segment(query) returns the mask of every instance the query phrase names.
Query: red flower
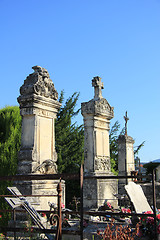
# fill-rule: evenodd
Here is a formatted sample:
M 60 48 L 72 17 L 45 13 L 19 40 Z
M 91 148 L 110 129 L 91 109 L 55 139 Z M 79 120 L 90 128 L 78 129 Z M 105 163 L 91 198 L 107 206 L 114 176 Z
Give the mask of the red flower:
M 0 215 L 0 218 L 2 218 L 2 215 Z
M 61 204 L 61 208 L 65 208 L 65 206 L 62 202 Z
M 160 220 L 160 214 L 159 214 L 155 217 L 158 217 L 156 218 Z
M 107 206 L 110 208 L 112 208 L 110 203 L 108 202 L 107 201 Z
M 131 213 L 131 210 L 126 208 L 122 208 L 122 213 Z
M 153 214 L 153 212 L 149 211 L 147 211 L 143 214 Z
M 41 217 L 46 217 L 46 214 L 44 213 L 40 214 L 43 216 Z

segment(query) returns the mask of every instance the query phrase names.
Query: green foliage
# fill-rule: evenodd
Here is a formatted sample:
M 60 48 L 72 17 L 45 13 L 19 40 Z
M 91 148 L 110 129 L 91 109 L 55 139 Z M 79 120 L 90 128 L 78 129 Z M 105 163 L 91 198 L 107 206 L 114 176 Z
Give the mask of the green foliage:
M 134 155 L 138 155 L 139 152 L 144 145 L 145 141 L 144 140 L 141 144 L 136 147 L 135 146 Z
M 76 122 L 72 124 L 72 120 L 79 112 L 79 110 L 75 111 L 76 105 L 79 95 L 79 94 L 75 92 L 71 97 L 67 99 L 65 103 L 60 109 L 57 115 L 57 117 L 55 127 L 56 150 L 57 152 L 58 158 L 57 162 L 58 166 L 58 171 L 61 173 L 78 173 L 80 168 L 81 163 L 83 162 L 84 154 L 84 130 L 82 125 L 78 126 Z M 67 203 L 71 202 L 72 199 L 74 195 L 79 196 L 79 181 L 68 181 L 70 180 L 66 181 L 66 197 Z M 64 92 L 62 91 L 60 95 L 59 102 L 63 104 L 64 100 Z
M 17 154 L 20 148 L 21 136 L 21 118 L 19 110 L 19 107 L 14 106 L 16 107 L 7 107 L 0 110 L 0 167 L 0 176 L 9 175 L 13 175 L 16 173 L 17 165 Z M 12 184 L 8 181 L 3 181 L 5 182 L 0 182 L 0 193 L 3 194 L 7 194 L 7 186 L 11 185 Z M 6 204 L 6 203 L 3 198 L 2 198 L 0 202 L 0 209 L 4 209 L 8 208 L 8 204 Z M 2 214 L 2 218 L 3 224 L 8 217 L 8 215 L 6 214 Z
M 20 148 L 21 134 L 21 117 L 19 111 L 19 107 L 14 106 L 16 107 L 7 107 L 0 110 L 0 162 L 1 166 L 0 171 L 0 175 L 12 175 L 16 173 L 17 165 L 17 152 L 18 152 Z
M 124 133 L 124 127 L 119 133 L 120 129 L 120 125 L 118 121 L 116 121 L 112 127 L 110 131 L 109 137 L 110 149 L 110 155 L 111 167 L 111 171 L 116 175 L 118 175 L 118 141 L 119 135 L 125 134 Z
M 79 171 L 80 166 L 82 162 L 84 149 L 83 151 L 84 139 L 84 133 L 83 126 L 78 126 L 77 123 L 72 123 L 72 120 L 74 116 L 78 114 L 79 110 L 75 111 L 76 104 L 79 96 L 79 94 L 75 93 L 65 102 L 65 104 L 60 109 L 57 115 L 57 117 L 55 127 L 55 128 L 56 150 L 58 155 L 58 170 L 60 173 L 75 172 Z M 64 93 L 62 90 L 59 101 L 63 104 L 64 98 Z

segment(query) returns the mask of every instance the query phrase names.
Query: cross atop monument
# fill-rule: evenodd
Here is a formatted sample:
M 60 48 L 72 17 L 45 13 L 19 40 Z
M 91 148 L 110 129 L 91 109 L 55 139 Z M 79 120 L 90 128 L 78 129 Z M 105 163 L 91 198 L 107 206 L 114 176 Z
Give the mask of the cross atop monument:
M 127 110 L 126 113 L 124 117 L 125 121 L 125 136 L 127 136 L 127 123 L 129 119 L 127 115 Z
M 93 78 L 92 81 L 92 85 L 94 88 L 94 97 L 95 99 L 100 98 L 102 98 L 102 89 L 104 89 L 103 83 L 101 82 L 101 78 L 98 76 L 97 76 Z

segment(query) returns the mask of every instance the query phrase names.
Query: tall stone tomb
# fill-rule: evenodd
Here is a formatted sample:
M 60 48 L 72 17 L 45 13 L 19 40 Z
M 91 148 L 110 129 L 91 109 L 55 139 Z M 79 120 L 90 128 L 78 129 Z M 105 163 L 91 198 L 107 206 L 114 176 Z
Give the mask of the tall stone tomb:
M 113 107 L 111 107 L 106 99 L 102 97 L 103 82 L 102 84 L 101 79 L 99 76 L 93 78 L 92 83 L 93 88 L 94 86 L 94 98 L 88 102 L 81 103 L 81 112 L 83 116 L 84 120 L 84 132 L 85 136 L 84 143 L 84 176 L 111 176 L 110 156 L 109 137 L 110 121 L 114 115 Z M 114 195 L 117 194 L 118 187 L 117 180 L 103 179 L 99 179 L 93 178 L 91 179 L 85 179 L 84 182 L 83 194 L 84 196 L 84 208 L 89 209 L 94 208 L 98 208 L 104 204 L 105 200 L 107 200 L 112 203 L 112 205 L 116 207 L 117 203 L 116 199 Z
M 134 142 L 133 138 L 127 134 L 127 122 L 129 119 L 127 116 L 127 111 L 125 117 L 124 115 L 125 123 L 125 133 L 124 135 L 120 135 L 118 141 L 118 164 L 119 176 L 127 176 L 131 175 L 131 173 L 135 171 L 134 154 L 134 147 L 133 149 Z M 130 179 L 119 179 L 118 184 L 118 190 L 120 194 L 124 194 L 126 193 L 124 187 L 129 181 L 133 181 Z
M 20 105 L 20 113 L 22 117 L 22 124 L 21 147 L 19 153 L 18 160 L 18 174 L 52 174 L 57 173 L 57 167 L 56 163 L 57 159 L 57 156 L 55 148 L 55 121 L 57 112 L 61 105 L 57 100 L 58 98 L 58 94 L 51 79 L 47 70 L 39 66 L 35 66 L 31 68 L 35 71 L 27 77 L 20 89 L 20 95 L 18 98 L 18 102 Z M 21 192 L 26 195 L 56 195 L 57 193 L 56 188 L 59 180 L 35 180 L 33 181 L 26 181 L 16 182 L 16 185 Z M 35 197 L 34 200 L 35 206 L 34 206 L 37 210 L 41 209 L 45 210 L 49 210 L 48 202 L 52 202 L 57 203 L 57 197 Z M 62 183 L 63 191 L 63 202 L 65 202 L 64 188 L 65 188 L 64 182 Z

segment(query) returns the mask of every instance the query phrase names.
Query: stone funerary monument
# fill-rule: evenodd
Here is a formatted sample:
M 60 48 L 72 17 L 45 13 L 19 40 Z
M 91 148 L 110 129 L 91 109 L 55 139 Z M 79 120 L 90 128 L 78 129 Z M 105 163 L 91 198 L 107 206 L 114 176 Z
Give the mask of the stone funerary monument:
M 18 174 L 51 174 L 57 173 L 57 167 L 56 163 L 57 159 L 57 155 L 55 149 L 55 121 L 57 112 L 61 105 L 57 100 L 58 98 L 58 94 L 51 79 L 50 78 L 47 70 L 39 66 L 34 66 L 33 68 L 34 72 L 27 77 L 20 89 L 20 96 L 18 97 L 18 101 L 20 105 L 20 113 L 22 117 L 22 124 L 21 147 L 18 158 Z M 58 180 L 36 180 L 32 181 L 22 181 L 16 183 L 18 189 L 25 195 L 56 195 L 57 193 L 56 187 L 57 189 Z M 49 210 L 48 202 L 52 202 L 57 203 L 57 197 L 35 197 L 34 200 L 36 204 L 36 210 Z M 65 186 L 62 180 L 62 185 L 63 191 L 62 200 L 65 204 Z
M 22 118 L 22 129 L 21 148 L 19 153 L 18 170 L 18 174 L 42 174 L 57 173 L 57 156 L 55 148 L 55 121 L 57 112 L 61 105 L 57 100 L 58 98 L 58 94 L 51 79 L 50 78 L 47 70 L 39 66 L 33 67 L 34 72 L 27 77 L 20 89 L 20 96 L 17 98 L 20 105 L 20 111 Z M 84 175 L 96 177 L 103 176 L 112 176 L 110 162 L 109 132 L 110 128 L 110 121 L 114 115 L 113 107 L 111 107 L 106 99 L 102 95 L 103 84 L 100 77 L 94 77 L 92 81 L 92 85 L 94 88 L 94 98 L 88 102 L 82 103 L 81 110 L 84 120 Z M 84 208 L 88 209 L 93 208 L 98 208 L 104 204 L 105 200 L 107 200 L 111 203 L 113 207 L 117 207 L 117 200 L 115 196 L 118 192 L 118 187 L 117 180 L 111 179 L 103 179 L 93 178 L 84 180 Z M 56 188 L 59 180 L 33 180 L 31 181 L 23 181 L 15 183 L 17 187 L 23 195 L 56 195 L 57 193 Z M 48 202 L 57 202 L 57 197 L 45 197 L 34 197 L 35 206 L 36 210 L 49 210 Z M 62 193 L 62 202 L 65 203 L 65 185 L 62 180 L 63 195 Z
M 111 107 L 106 99 L 102 97 L 103 84 L 100 77 L 94 77 L 92 81 L 92 85 L 94 88 L 94 98 L 88 102 L 81 103 L 81 112 L 83 116 L 84 120 L 84 132 L 85 136 L 84 143 L 84 176 L 109 176 L 114 175 L 111 173 L 110 158 L 109 136 L 110 124 L 110 119 L 114 117 L 113 107 Z M 105 200 L 111 202 L 112 206 L 117 207 L 117 200 L 114 195 L 118 193 L 118 187 L 117 180 L 111 179 L 99 179 L 94 178 L 90 179 L 84 179 L 84 201 L 84 208 L 88 209 L 93 208 L 98 208 L 104 204 Z

